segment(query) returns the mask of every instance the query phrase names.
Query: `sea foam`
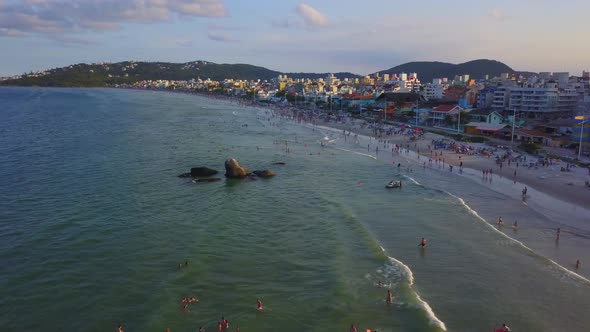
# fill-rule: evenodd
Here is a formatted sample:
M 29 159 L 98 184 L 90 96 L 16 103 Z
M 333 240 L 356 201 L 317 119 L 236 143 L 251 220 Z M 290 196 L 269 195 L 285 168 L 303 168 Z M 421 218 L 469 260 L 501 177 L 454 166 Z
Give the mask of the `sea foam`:
M 575 272 L 570 270 L 551 259 L 543 256 L 537 253 L 532 249 L 524 244 L 524 243 L 509 236 L 505 233 L 501 231 L 488 222 L 466 203 L 462 198 L 455 195 L 449 192 L 445 191 L 443 192 L 456 199 L 467 209 L 469 213 L 473 215 L 489 227 L 502 236 L 519 245 L 526 250 L 539 257 L 545 259 L 556 267 L 563 272 L 570 276 L 586 283 L 590 284 L 590 280 L 579 274 Z
M 408 279 L 408 285 L 412 290 L 420 304 L 420 307 L 426 312 L 430 322 L 444 331 L 447 331 L 446 326 L 443 321 L 438 318 L 428 303 L 421 298 L 419 294 L 415 291 L 413 287 L 414 283 L 414 276 L 412 271 L 409 267 L 399 260 L 393 257 L 387 255 L 387 256 L 391 263 L 400 266 Z M 381 247 L 381 250 L 386 254 L 385 248 Z

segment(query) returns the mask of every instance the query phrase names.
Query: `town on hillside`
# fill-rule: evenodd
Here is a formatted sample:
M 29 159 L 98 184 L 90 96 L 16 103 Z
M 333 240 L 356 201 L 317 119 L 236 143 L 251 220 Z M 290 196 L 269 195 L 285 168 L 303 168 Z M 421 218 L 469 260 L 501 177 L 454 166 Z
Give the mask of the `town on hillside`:
M 404 73 L 376 74 L 359 78 L 338 78 L 331 74 L 324 78 L 314 79 L 293 79 L 283 74 L 272 80 L 255 80 L 251 81 L 227 79 L 221 81 L 203 80 L 199 78 L 186 81 L 152 80 L 114 86 L 128 88 L 161 89 L 214 94 L 243 99 L 262 104 L 289 105 L 304 109 L 331 113 L 344 113 L 376 122 L 389 122 L 402 123 L 431 130 L 463 135 L 465 137 L 483 137 L 493 141 L 524 144 L 525 148 L 539 150 L 559 149 L 560 155 L 574 159 L 589 157 L 590 144 L 580 144 L 590 141 L 590 130 L 584 130 L 584 125 L 590 115 L 590 72 L 584 71 L 581 76 L 572 76 L 567 72 L 545 72 L 529 77 L 506 73 L 498 76 L 473 79 L 467 74 L 449 78 L 437 78 L 425 83 L 419 80 L 417 73 Z

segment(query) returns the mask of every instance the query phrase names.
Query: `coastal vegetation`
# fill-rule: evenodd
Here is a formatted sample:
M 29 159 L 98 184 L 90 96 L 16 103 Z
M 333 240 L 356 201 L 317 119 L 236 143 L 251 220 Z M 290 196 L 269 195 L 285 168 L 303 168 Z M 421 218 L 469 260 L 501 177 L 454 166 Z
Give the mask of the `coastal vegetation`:
M 126 62 L 111 63 L 89 64 L 82 63 L 35 73 L 26 73 L 16 78 L 0 81 L 0 85 L 21 86 L 75 87 L 99 87 L 117 84 L 128 84 L 146 80 L 190 80 L 199 78 L 220 81 L 227 79 L 250 80 L 269 80 L 277 77 L 283 73 L 258 66 L 243 64 L 220 64 L 204 61 L 196 61 L 184 63 L 152 62 L 144 62 L 124 61 Z M 286 73 L 289 77 L 298 78 L 308 78 L 312 79 L 327 76 L 327 73 Z M 336 77 L 345 77 L 354 78 L 360 76 L 352 73 L 336 73 Z

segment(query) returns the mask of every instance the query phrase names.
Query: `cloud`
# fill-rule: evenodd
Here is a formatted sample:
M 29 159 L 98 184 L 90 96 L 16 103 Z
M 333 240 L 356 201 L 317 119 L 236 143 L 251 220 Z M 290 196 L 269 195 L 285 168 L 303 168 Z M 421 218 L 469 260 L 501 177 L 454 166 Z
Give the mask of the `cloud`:
M 327 17 L 314 8 L 304 3 L 300 3 L 296 8 L 296 12 L 300 15 L 308 26 L 317 27 L 323 27 L 329 24 Z
M 85 31 L 101 31 L 118 29 L 122 24 L 133 23 L 141 23 L 145 24 L 172 21 L 179 17 L 221 17 L 227 15 L 223 0 L 87 0 L 83 1 L 67 0 L 14 0 L 10 1 L 0 0 L 0 36 L 22 36 L 30 34 L 56 34 L 73 33 Z
M 492 9 L 488 14 L 491 18 L 497 21 L 503 21 L 507 19 L 508 17 L 501 9 L 495 8 L 496 9 Z
M 234 42 L 238 41 L 237 39 L 232 36 L 228 34 L 211 32 L 207 35 L 210 40 L 222 42 Z

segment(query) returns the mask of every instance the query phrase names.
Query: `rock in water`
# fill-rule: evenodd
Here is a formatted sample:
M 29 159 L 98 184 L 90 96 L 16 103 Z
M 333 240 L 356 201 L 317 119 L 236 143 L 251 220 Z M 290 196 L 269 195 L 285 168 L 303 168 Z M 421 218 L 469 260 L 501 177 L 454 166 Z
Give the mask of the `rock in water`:
M 273 163 L 273 165 L 284 165 L 287 163 L 283 162 L 277 162 Z
M 225 176 L 229 178 L 243 178 L 247 176 L 250 172 L 248 169 L 239 165 L 238 161 L 234 159 L 229 159 L 225 161 L 225 167 L 226 171 Z
M 191 173 L 183 173 L 177 176 L 180 178 L 186 178 L 191 177 Z
M 191 170 L 190 175 L 193 177 L 206 177 L 214 175 L 218 173 L 216 170 L 205 167 L 193 167 L 195 168 L 191 168 Z
M 265 178 L 272 177 L 276 175 L 275 173 L 270 170 L 257 170 L 252 172 L 258 177 Z

